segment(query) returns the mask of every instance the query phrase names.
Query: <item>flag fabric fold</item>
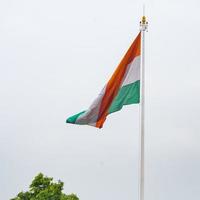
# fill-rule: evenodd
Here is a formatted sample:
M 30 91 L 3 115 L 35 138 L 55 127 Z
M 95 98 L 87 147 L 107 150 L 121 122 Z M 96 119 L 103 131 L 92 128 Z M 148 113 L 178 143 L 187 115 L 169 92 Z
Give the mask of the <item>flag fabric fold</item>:
M 121 61 L 113 74 L 110 79 L 97 97 L 92 104 L 88 109 L 70 117 L 65 121 L 68 123 L 83 125 L 89 125 L 97 127 L 102 128 L 107 116 L 108 115 L 114 112 L 121 110 L 124 105 L 135 104 L 140 103 L 140 68 L 141 46 L 141 31 L 131 45 Z

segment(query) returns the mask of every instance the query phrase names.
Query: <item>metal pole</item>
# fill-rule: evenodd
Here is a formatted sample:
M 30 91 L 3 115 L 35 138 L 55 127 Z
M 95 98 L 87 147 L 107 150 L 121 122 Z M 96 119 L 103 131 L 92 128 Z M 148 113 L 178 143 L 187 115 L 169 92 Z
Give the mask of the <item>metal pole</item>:
M 147 30 L 148 23 L 145 16 L 143 16 L 141 22 L 140 21 L 141 39 L 141 65 L 140 84 L 140 145 L 139 150 L 140 148 L 139 155 L 139 200 L 144 200 L 144 177 L 145 151 L 145 33 Z

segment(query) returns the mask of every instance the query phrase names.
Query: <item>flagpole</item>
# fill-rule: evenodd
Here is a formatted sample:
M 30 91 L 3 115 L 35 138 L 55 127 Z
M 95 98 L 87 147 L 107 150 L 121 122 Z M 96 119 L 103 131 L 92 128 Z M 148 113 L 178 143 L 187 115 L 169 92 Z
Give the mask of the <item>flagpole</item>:
M 144 178 L 145 150 L 145 32 L 147 31 L 148 23 L 144 14 L 144 6 L 143 8 L 143 16 L 141 21 L 140 22 L 141 40 L 141 63 L 140 86 L 141 84 L 140 89 L 140 134 L 139 139 L 140 137 L 139 152 L 139 200 L 144 200 Z

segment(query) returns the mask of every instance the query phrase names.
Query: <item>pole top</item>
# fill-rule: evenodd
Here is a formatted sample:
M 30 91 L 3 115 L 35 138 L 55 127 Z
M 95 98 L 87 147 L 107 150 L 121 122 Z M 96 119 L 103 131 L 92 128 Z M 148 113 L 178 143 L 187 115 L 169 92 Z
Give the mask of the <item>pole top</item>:
M 140 22 L 140 30 L 143 31 L 148 31 L 148 22 L 145 15 L 143 15 Z
M 140 22 L 140 31 L 148 31 L 148 24 L 145 14 L 145 4 L 143 4 L 143 15 Z

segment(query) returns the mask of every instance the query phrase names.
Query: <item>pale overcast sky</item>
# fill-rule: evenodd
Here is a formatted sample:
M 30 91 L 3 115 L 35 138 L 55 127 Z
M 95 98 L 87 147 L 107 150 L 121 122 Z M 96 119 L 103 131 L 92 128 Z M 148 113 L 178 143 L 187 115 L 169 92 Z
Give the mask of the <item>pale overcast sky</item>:
M 8 200 L 22 190 L 26 190 L 32 179 L 39 172 L 65 182 L 65 193 L 76 193 L 81 200 L 126 200 L 133 200 L 138 198 L 138 145 L 139 135 L 138 128 L 139 124 L 138 105 L 127 106 L 121 111 L 109 116 L 102 130 L 87 126 L 77 126 L 65 123 L 66 118 L 87 108 L 102 88 L 116 67 L 120 60 L 139 31 L 139 22 L 142 12 L 142 1 L 137 0 L 103 0 L 99 1 L 93 0 L 75 1 L 63 0 L 28 0 L 1 0 L 0 5 L 0 154 L 0 200 Z M 200 4 L 197 0 L 150 0 L 145 2 L 146 6 L 146 13 L 149 23 L 149 31 L 146 35 L 146 170 L 145 194 L 146 200 L 177 200 L 200 199 L 200 94 L 200 14 L 199 10 Z

